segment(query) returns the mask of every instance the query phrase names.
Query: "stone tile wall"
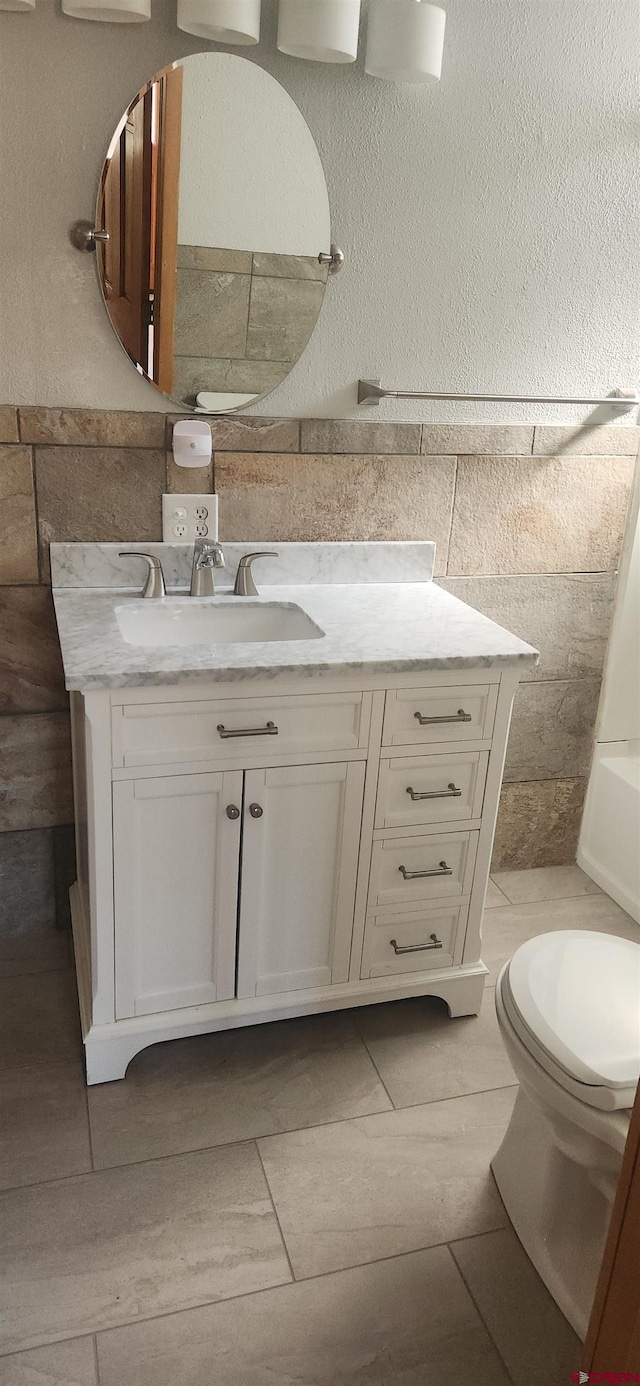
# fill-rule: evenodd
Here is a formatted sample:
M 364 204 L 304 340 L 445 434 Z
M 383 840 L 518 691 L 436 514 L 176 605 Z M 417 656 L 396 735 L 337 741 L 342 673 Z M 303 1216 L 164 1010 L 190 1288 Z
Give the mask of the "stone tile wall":
M 273 389 L 284 379 L 308 342 L 322 304 L 328 269 L 311 256 L 257 253 L 180 244 L 178 253 L 174 346 L 174 397 L 192 406 L 199 391 L 252 393 L 258 396 Z
M 444 587 L 541 648 L 542 657 L 517 694 L 494 858 L 496 869 L 561 864 L 574 858 L 613 599 L 616 568 L 640 429 L 621 425 L 586 430 L 510 425 L 429 425 L 357 421 L 266 419 L 245 416 L 212 420 L 222 539 L 437 539 L 437 579 Z M 48 545 L 51 540 L 129 541 L 160 538 L 162 490 L 212 490 L 215 469 L 176 469 L 168 449 L 173 418 L 161 414 L 4 407 L 0 409 L 0 836 L 0 896 L 31 904 L 29 839 L 32 843 L 42 898 L 36 921 L 55 916 L 53 881 L 69 873 L 68 848 L 72 808 L 68 713 L 49 585 Z

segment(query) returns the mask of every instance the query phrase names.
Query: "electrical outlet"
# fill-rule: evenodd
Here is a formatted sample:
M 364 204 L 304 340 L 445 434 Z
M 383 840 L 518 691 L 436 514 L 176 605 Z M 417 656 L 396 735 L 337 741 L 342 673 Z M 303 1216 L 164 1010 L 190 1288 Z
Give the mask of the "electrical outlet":
M 162 500 L 163 542 L 181 541 L 186 543 L 193 542 L 197 539 L 216 541 L 218 537 L 218 496 L 211 494 L 200 495 L 196 494 L 164 494 Z

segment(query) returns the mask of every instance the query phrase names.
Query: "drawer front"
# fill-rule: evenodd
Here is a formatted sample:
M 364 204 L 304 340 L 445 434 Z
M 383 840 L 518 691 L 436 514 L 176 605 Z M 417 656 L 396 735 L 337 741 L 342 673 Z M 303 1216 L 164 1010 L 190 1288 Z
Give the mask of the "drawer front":
M 481 818 L 489 753 L 469 751 L 444 755 L 383 759 L 380 764 L 375 823 L 375 829 L 400 828 Z
M 456 965 L 461 961 L 463 948 L 468 906 L 452 905 L 425 909 L 415 912 L 370 916 L 366 923 L 361 972 L 361 979 L 385 976 L 391 974 L 441 969 Z
M 478 831 L 473 831 L 404 838 L 383 839 L 374 842 L 373 849 L 368 910 L 372 914 L 385 907 L 404 903 L 470 895 L 478 836 Z
M 113 708 L 113 761 L 116 768 L 209 761 L 222 762 L 237 761 L 244 756 L 316 753 L 326 751 L 342 751 L 367 747 L 371 694 L 346 693 L 317 696 L 286 696 L 270 699 L 241 699 L 153 704 L 128 704 Z
M 498 691 L 498 685 L 464 685 L 466 686 L 430 687 L 387 691 L 383 735 L 383 744 L 388 746 L 463 742 L 489 739 L 492 735 Z

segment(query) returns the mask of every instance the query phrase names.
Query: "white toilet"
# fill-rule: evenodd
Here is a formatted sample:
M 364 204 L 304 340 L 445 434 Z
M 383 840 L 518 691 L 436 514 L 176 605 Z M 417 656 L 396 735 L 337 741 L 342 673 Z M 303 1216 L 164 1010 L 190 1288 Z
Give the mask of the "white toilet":
M 585 1336 L 640 1071 L 640 943 L 588 931 L 564 931 L 541 935 L 523 944 L 501 971 L 496 987 L 496 1009 L 503 1040 L 520 1085 L 511 1121 L 491 1167 L 507 1212 L 527 1254 L 560 1308 L 581 1338 Z

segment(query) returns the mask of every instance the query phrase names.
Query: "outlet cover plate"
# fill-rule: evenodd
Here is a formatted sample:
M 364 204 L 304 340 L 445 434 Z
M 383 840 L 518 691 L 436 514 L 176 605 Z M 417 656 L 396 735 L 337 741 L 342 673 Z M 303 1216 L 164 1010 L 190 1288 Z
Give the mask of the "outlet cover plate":
M 218 534 L 218 496 L 210 493 L 200 494 L 163 494 L 162 499 L 162 520 L 163 542 L 174 542 L 193 543 L 197 538 L 217 542 Z

